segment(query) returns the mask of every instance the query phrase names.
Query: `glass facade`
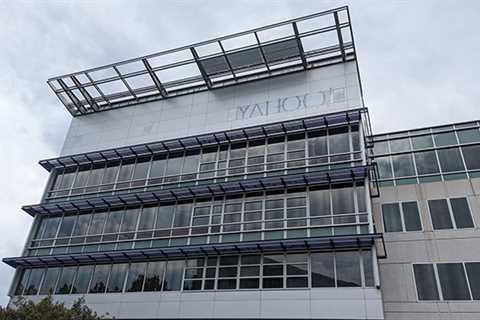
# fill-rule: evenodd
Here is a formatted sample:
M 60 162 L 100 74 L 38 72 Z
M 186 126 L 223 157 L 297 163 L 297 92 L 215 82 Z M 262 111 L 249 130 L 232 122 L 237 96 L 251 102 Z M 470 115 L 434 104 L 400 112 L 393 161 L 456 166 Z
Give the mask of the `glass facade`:
M 312 131 L 244 142 L 236 142 L 194 150 L 171 152 L 150 157 L 140 157 L 99 164 L 84 165 L 73 168 L 59 169 L 54 172 L 50 189 L 44 201 L 48 202 L 69 200 L 125 193 L 130 193 L 206 184 L 304 172 L 323 171 L 339 168 L 346 168 L 362 164 L 358 124 L 334 128 Z
M 196 244 L 294 238 L 303 237 L 368 233 L 368 213 L 365 205 L 366 195 L 363 183 L 349 184 L 314 187 L 205 198 L 146 206 L 105 209 L 51 217 L 45 216 L 40 222 L 30 246 L 30 255 L 37 255 L 88 252 Z
M 178 260 L 156 261 L 114 264 L 105 264 L 29 269 L 24 269 L 15 291 L 17 295 L 44 295 L 55 292 L 55 294 L 100 294 L 116 292 L 197 291 L 258 289 L 256 290 L 271 289 L 343 287 L 373 287 L 372 252 L 368 249 L 352 251 L 311 252 L 213 256 Z
M 380 186 L 388 186 L 428 182 L 453 180 L 480 177 L 480 131 L 478 122 L 472 122 L 455 125 L 418 130 L 374 136 L 373 140 L 374 146 L 372 155 L 378 166 Z

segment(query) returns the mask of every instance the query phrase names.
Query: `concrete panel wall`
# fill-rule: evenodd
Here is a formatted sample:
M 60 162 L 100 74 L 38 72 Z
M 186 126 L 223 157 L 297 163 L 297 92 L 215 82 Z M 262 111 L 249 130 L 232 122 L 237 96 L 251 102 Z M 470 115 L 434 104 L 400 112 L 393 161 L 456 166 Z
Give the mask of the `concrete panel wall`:
M 170 292 L 148 293 L 90 294 L 84 296 L 87 304 L 100 314 L 108 313 L 118 319 L 126 318 L 131 319 L 162 319 L 175 318 L 186 319 L 199 318 L 212 319 L 231 318 L 266 319 L 383 319 L 383 313 L 381 295 L 379 290 L 372 288 L 321 288 L 323 289 L 300 290 L 282 290 L 211 292 Z M 83 295 L 54 296 L 55 300 L 63 302 L 68 306 Z M 34 301 L 40 300 L 44 296 L 35 296 Z
M 381 203 L 404 201 L 418 201 L 424 231 L 384 233 L 388 258 L 379 261 L 381 288 L 384 303 L 385 319 L 480 319 L 480 301 L 418 301 L 414 280 L 412 264 L 424 262 L 447 262 L 480 261 L 480 187 L 480 179 L 428 183 L 424 184 L 382 188 L 380 193 L 381 197 L 373 200 L 373 213 L 377 230 L 383 233 L 383 224 L 381 214 Z M 427 203 L 429 199 L 449 198 L 450 197 L 467 197 L 475 224 L 475 228 L 452 230 L 433 230 Z
M 73 118 L 61 154 L 65 155 L 175 138 L 250 126 L 272 122 L 280 121 L 362 107 L 362 103 L 355 61 L 331 66 L 235 86 L 162 100 L 132 106 Z

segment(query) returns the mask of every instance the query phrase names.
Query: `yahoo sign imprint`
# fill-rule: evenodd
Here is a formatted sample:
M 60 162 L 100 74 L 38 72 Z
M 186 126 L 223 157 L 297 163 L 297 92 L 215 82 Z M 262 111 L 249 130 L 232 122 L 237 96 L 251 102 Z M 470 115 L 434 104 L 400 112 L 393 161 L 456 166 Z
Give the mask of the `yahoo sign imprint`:
M 346 88 L 332 88 L 316 92 L 280 98 L 272 100 L 240 106 L 237 106 L 236 111 L 236 120 L 242 120 L 257 117 L 266 117 L 271 114 L 276 114 L 281 113 L 292 112 L 304 109 L 315 108 L 332 104 L 346 101 Z

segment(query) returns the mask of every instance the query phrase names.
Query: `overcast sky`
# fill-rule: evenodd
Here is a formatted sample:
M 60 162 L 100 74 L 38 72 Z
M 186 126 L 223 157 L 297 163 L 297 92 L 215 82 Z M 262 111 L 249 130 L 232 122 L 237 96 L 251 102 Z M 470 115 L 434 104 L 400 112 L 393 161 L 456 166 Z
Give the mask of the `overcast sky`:
M 0 0 L 0 231 L 0 257 L 20 255 L 32 219 L 19 209 L 22 205 L 38 203 L 47 178 L 46 171 L 37 164 L 38 160 L 58 156 L 71 117 L 46 85 L 46 80 L 50 77 L 184 45 L 348 4 L 350 8 L 366 104 L 369 108 L 374 132 L 405 129 L 480 118 L 479 106 L 480 92 L 478 88 L 480 37 L 477 23 L 480 16 L 480 1 L 354 1 L 221 1 L 31 1 Z M 6 296 L 14 271 L 2 263 L 0 267 L 0 306 L 8 301 Z

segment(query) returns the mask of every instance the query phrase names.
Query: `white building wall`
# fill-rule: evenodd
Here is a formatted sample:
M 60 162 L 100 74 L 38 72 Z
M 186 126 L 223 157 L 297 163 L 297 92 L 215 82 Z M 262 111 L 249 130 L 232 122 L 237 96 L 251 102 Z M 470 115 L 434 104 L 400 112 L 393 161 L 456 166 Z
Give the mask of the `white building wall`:
M 61 154 L 66 155 L 163 140 L 251 126 L 255 125 L 335 112 L 349 109 L 362 107 L 362 102 L 357 70 L 355 62 L 348 62 L 297 73 L 224 88 L 130 106 L 73 118 Z
M 480 261 L 480 179 L 427 183 L 422 184 L 380 188 L 380 198 L 374 199 L 373 214 L 378 232 L 384 232 L 381 214 L 381 203 L 405 201 L 418 201 L 421 218 L 423 226 L 423 231 L 411 232 L 392 232 L 384 234 L 388 258 L 384 260 L 379 260 L 382 296 L 384 301 L 385 319 L 398 320 L 435 319 L 480 319 L 480 301 L 418 301 L 414 279 L 412 263 L 420 263 Z M 475 228 L 451 230 L 433 230 L 427 203 L 429 199 L 449 198 L 450 197 L 467 197 L 469 202 Z
M 264 290 L 217 292 L 161 292 L 141 293 L 89 294 L 83 296 L 88 306 L 101 314 L 108 314 L 120 319 L 170 319 L 174 318 L 185 319 L 199 318 L 210 319 L 240 318 L 255 319 L 383 319 L 382 301 L 380 291 L 373 288 L 324 288 L 326 289 L 296 290 Z M 54 296 L 57 301 L 63 302 L 68 306 L 83 295 Z M 33 301 L 41 300 L 44 296 L 31 297 Z

